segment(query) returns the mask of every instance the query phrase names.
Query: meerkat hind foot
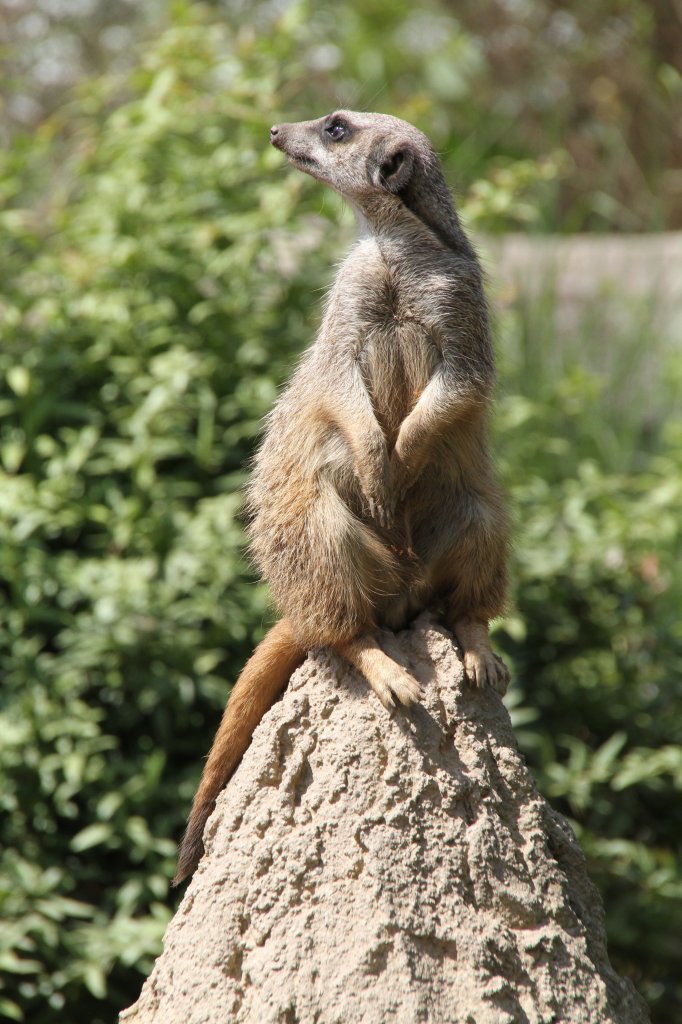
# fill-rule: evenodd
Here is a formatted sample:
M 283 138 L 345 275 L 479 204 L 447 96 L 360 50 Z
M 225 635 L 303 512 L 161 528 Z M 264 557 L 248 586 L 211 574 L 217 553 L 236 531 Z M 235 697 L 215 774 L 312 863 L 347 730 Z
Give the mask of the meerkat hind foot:
M 413 702 L 418 701 L 421 695 L 421 689 L 418 681 L 399 665 L 392 663 L 390 668 L 381 676 L 373 678 L 368 678 L 370 685 L 385 707 L 392 707 L 396 705 L 392 698 L 393 694 L 404 706 L 409 707 Z
M 464 652 L 464 667 L 466 676 L 470 683 L 480 688 L 491 687 L 502 696 L 506 693 L 509 681 L 509 671 L 503 661 L 490 650 L 472 650 Z
M 489 687 L 495 689 L 502 697 L 506 692 L 509 681 L 509 672 L 502 659 L 495 655 L 490 646 L 487 622 L 471 618 L 462 618 L 454 625 L 454 631 L 463 650 L 463 659 L 465 674 L 470 683 L 478 688 Z
M 388 709 L 395 707 L 395 698 L 405 706 L 409 706 L 421 697 L 421 687 L 413 676 L 389 657 L 379 646 L 376 640 L 369 636 L 362 636 L 340 647 L 340 651 L 363 675 L 383 705 Z

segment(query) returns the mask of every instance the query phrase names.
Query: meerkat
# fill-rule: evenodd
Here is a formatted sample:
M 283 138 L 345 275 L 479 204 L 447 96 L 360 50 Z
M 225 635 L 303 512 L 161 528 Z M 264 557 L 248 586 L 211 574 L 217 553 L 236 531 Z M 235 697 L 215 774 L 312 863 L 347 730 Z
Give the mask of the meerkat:
M 419 700 L 418 681 L 382 651 L 378 629 L 399 630 L 426 607 L 437 609 L 462 648 L 465 673 L 472 685 L 505 687 L 508 670 L 490 648 L 487 623 L 504 609 L 508 532 L 505 502 L 490 460 L 486 421 L 496 372 L 480 265 L 457 215 L 437 157 L 427 137 L 410 124 L 389 115 L 340 111 L 316 120 L 273 126 L 269 138 L 292 165 L 339 192 L 356 211 L 360 233 L 331 286 L 319 332 L 271 413 L 247 491 L 252 553 L 282 616 L 254 652 L 235 685 L 203 771 L 179 854 L 176 884 L 193 871 L 203 852 L 202 832 L 218 796 L 240 760 L 257 725 L 312 646 L 331 646 L 357 668 L 386 708 Z

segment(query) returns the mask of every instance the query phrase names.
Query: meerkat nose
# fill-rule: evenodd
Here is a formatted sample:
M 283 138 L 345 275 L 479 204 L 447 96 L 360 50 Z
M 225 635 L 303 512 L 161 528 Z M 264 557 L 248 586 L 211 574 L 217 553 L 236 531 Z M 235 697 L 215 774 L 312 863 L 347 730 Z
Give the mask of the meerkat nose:
M 283 149 L 283 134 L 281 131 L 281 126 L 277 125 L 273 125 L 270 129 L 269 142 L 275 147 L 279 149 Z

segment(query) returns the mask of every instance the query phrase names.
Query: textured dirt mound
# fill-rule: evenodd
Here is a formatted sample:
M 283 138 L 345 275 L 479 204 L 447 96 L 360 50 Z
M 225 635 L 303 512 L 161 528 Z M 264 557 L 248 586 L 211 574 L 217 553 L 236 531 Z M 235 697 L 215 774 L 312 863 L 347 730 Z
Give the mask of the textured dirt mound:
M 363 681 L 344 662 L 327 652 L 315 652 L 295 674 L 282 700 L 267 714 L 234 778 L 222 795 L 206 830 L 207 853 L 165 937 L 165 948 L 137 1003 L 120 1017 L 127 1024 L 275 1024 L 383 1024 L 387 1021 L 480 1024 L 647 1022 L 646 1010 L 630 983 L 616 976 L 606 955 L 601 901 L 586 875 L 582 853 L 567 823 L 540 797 L 516 747 L 508 715 L 495 693 L 474 691 L 463 682 L 461 664 L 451 638 L 423 617 L 410 631 L 386 639 L 386 650 L 411 668 L 424 687 L 421 705 L 388 715 Z

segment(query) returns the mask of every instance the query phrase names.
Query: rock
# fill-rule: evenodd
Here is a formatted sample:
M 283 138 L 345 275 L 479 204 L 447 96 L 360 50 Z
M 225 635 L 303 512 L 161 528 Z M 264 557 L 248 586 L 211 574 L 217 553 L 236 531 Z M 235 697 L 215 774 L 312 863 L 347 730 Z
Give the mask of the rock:
M 386 712 L 361 678 L 342 659 L 326 651 L 313 652 L 260 725 L 236 775 L 224 791 L 207 826 L 205 856 L 167 933 L 163 949 L 137 1003 L 120 1016 L 125 1024 L 376 1024 L 427 1021 L 433 1024 L 590 1024 L 647 1022 L 646 1008 L 629 981 L 617 977 L 606 956 L 602 902 L 586 874 L 583 855 L 568 824 L 541 798 L 518 751 L 507 712 L 495 692 L 473 690 L 464 682 L 461 663 L 450 635 L 422 616 L 408 632 L 385 636 L 386 651 L 411 669 L 423 685 L 423 701 L 409 711 Z

